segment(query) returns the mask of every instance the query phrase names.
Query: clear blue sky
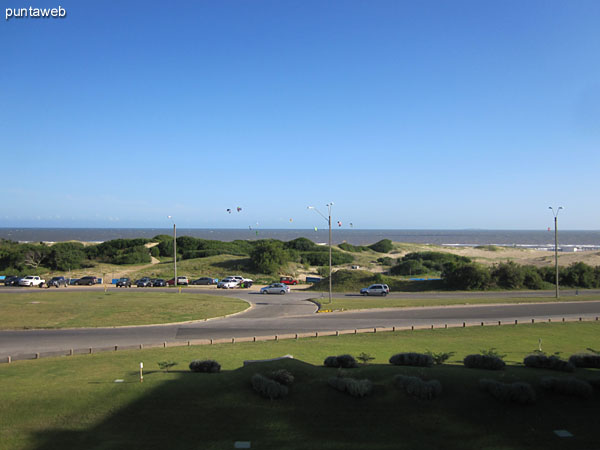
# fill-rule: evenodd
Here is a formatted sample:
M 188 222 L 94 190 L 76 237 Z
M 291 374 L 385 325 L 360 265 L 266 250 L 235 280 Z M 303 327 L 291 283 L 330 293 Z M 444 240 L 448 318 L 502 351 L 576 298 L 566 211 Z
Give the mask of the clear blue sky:
M 424 228 L 545 229 L 554 223 L 548 205 L 565 207 L 559 217 L 561 229 L 600 229 L 599 187 L 600 149 L 600 4 L 598 0 L 556 1 L 346 1 L 99 1 L 9 1 L 0 2 L 0 152 L 1 156 L 0 227 L 169 227 L 171 214 L 179 227 L 242 228 L 259 223 L 260 228 L 322 228 L 326 223 L 306 205 L 315 205 L 326 213 L 325 203 L 334 201 L 333 218 L 358 228 Z M 60 6 L 67 10 L 66 19 L 5 19 L 5 8 Z

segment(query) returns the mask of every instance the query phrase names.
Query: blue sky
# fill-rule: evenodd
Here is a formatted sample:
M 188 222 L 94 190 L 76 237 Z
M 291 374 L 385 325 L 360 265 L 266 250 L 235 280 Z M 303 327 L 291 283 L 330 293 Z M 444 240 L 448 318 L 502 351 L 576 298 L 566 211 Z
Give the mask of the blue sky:
M 313 204 L 326 213 L 325 204 L 333 200 L 333 218 L 356 228 L 507 229 L 545 229 L 554 222 L 548 206 L 564 206 L 559 217 L 562 229 L 600 229 L 597 182 L 600 152 L 600 1 L 587 1 L 249 1 L 70 1 L 30 3 L 2 0 L 0 31 L 0 149 L 2 169 L 0 227 L 169 227 L 171 214 L 181 228 L 245 228 L 258 222 L 261 228 L 310 228 L 324 225 L 323 219 L 305 207 Z M 68 11 L 65 19 L 5 19 L 5 8 L 60 6 Z

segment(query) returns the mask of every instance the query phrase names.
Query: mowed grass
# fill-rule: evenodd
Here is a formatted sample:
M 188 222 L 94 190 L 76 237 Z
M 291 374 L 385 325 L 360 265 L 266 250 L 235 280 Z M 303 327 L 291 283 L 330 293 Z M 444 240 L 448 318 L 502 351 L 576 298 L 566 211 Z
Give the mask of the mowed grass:
M 584 322 L 385 333 L 280 341 L 130 351 L 17 362 L 0 366 L 0 413 L 0 441 L 4 450 L 63 449 L 230 449 L 236 441 L 250 441 L 255 449 L 567 449 L 597 448 L 596 418 L 600 412 L 599 393 L 586 400 L 543 392 L 539 379 L 547 374 L 562 377 L 566 374 L 526 368 L 519 365 L 525 355 L 537 348 L 540 338 L 545 351 L 566 357 L 589 347 L 600 349 L 600 323 Z M 320 366 L 327 355 L 370 353 L 375 358 L 371 365 L 345 371 L 345 376 L 371 379 L 376 385 L 372 396 L 361 399 L 352 398 L 327 387 L 327 379 L 339 371 Z M 500 403 L 478 389 L 478 379 L 486 377 L 508 382 L 519 380 L 531 382 L 539 396 L 536 405 L 526 406 Z M 254 393 L 249 382 L 252 374 L 284 367 L 297 378 L 287 399 L 267 401 Z M 391 379 L 398 373 L 440 380 L 444 389 L 441 397 L 432 401 L 415 400 L 395 390 Z M 395 367 L 388 364 L 389 357 L 399 351 L 456 351 L 449 364 L 428 368 Z M 460 363 L 465 355 L 493 347 L 507 355 L 508 369 L 496 372 L 464 368 Z M 192 359 L 217 359 L 224 369 L 220 374 L 194 374 L 186 368 Z M 242 367 L 243 361 L 284 355 L 293 354 L 296 360 Z M 158 361 L 171 360 L 179 363 L 169 374 L 158 370 Z M 587 380 L 600 375 L 598 370 L 578 369 L 574 376 Z M 560 439 L 552 431 L 563 428 L 574 434 L 574 438 Z M 144 383 L 139 382 L 139 363 L 144 361 Z
M 353 310 L 366 309 L 416 307 L 431 306 L 471 305 L 488 304 L 503 304 L 536 303 L 575 302 L 586 301 L 596 301 L 600 300 L 600 295 L 596 294 L 561 297 L 558 299 L 551 295 L 540 297 L 495 297 L 491 296 L 485 297 L 459 297 L 453 298 L 435 297 L 427 298 L 425 293 L 421 298 L 398 298 L 374 296 L 355 296 L 333 297 L 330 304 L 328 297 L 315 298 L 321 305 L 321 310 Z
M 60 328 L 118 326 L 170 323 L 218 317 L 242 311 L 249 307 L 248 303 L 239 299 L 201 294 L 170 292 L 157 292 L 147 291 L 139 292 L 127 290 L 119 291 L 70 292 L 66 290 L 51 291 L 36 290 L 34 291 L 0 295 L 0 329 Z

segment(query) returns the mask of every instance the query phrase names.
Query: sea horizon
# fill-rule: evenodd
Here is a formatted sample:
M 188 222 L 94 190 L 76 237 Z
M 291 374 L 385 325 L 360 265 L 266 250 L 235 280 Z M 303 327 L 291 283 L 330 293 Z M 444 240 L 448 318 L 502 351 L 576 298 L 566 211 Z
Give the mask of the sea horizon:
M 467 246 L 490 245 L 546 249 L 554 246 L 554 229 L 538 230 L 447 229 L 353 229 L 333 227 L 332 232 L 332 244 L 339 244 L 345 242 L 355 245 L 365 245 L 372 244 L 382 239 L 389 239 L 395 242 L 399 242 L 453 246 Z M 150 238 L 162 234 L 172 235 L 173 227 L 166 228 L 52 227 L 0 227 L 0 238 L 20 242 L 53 242 L 76 241 L 97 243 L 115 239 Z M 328 243 L 328 228 L 308 229 L 254 228 L 177 228 L 177 237 L 187 236 L 220 241 L 271 239 L 287 241 L 300 237 L 305 237 L 317 243 Z M 591 250 L 600 249 L 600 230 L 558 230 L 559 247 L 579 247 L 583 250 Z

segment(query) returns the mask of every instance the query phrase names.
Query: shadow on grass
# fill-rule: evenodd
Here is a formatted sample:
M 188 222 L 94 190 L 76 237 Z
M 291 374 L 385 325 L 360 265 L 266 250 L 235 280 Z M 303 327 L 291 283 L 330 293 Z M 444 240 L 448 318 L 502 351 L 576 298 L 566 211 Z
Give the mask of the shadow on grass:
M 137 399 L 97 424 L 82 430 L 48 430 L 37 435 L 37 450 L 63 449 L 231 449 L 236 441 L 251 441 L 251 448 L 270 449 L 519 449 L 554 449 L 597 448 L 597 433 L 589 424 L 598 414 L 598 393 L 589 401 L 543 395 L 537 405 L 527 407 L 499 403 L 477 389 L 478 378 L 488 377 L 509 380 L 531 377 L 535 371 L 518 368 L 496 373 L 451 366 L 441 366 L 427 369 L 384 365 L 371 365 L 344 371 L 344 376 L 371 379 L 375 384 L 374 395 L 360 399 L 353 398 L 327 387 L 327 378 L 337 375 L 338 370 L 313 366 L 294 359 L 267 363 L 261 363 L 219 374 L 201 374 L 181 371 L 169 373 L 176 376 L 140 393 Z M 250 378 L 255 373 L 264 373 L 284 367 L 293 373 L 295 381 L 288 397 L 274 401 L 261 398 L 251 389 Z M 442 397 L 432 401 L 414 400 L 395 389 L 391 380 L 399 373 L 439 379 L 444 387 Z M 576 438 L 561 440 L 552 433 L 553 429 L 568 429 Z

